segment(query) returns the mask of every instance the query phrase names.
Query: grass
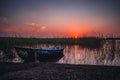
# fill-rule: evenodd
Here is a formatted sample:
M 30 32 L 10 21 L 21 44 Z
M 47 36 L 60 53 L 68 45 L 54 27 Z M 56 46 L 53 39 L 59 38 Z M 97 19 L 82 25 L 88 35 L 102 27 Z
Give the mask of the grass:
M 11 48 L 15 46 L 26 46 L 24 45 L 30 46 L 38 44 L 52 44 L 67 45 L 72 45 L 77 44 L 82 46 L 91 47 L 100 46 L 100 45 L 102 41 L 102 39 L 97 37 L 84 37 L 76 39 L 72 38 L 20 38 L 6 37 L 1 37 L 0 40 L 0 49 L 4 49 Z
M 17 38 L 13 37 L 15 38 L 11 37 L 1 37 L 0 40 L 0 55 L 2 52 L 5 53 L 4 55 L 0 56 L 0 61 L 1 59 L 6 60 L 10 60 L 16 57 L 15 51 L 14 48 L 16 46 L 31 46 L 29 47 L 34 46 L 40 44 L 45 44 L 60 45 L 80 45 L 82 49 L 83 48 L 95 49 L 99 49 L 101 46 L 102 40 L 101 38 L 91 37 L 85 37 L 74 39 L 76 38 Z M 4 58 L 1 58 L 2 57 Z
M 5 53 L 5 60 L 7 59 L 11 59 L 15 58 L 14 49 L 15 46 L 31 46 L 29 47 L 34 46 L 40 44 L 45 44 L 60 45 L 79 45 L 83 48 L 95 49 L 99 49 L 101 46 L 102 40 L 103 39 L 94 37 L 90 37 L 76 38 L 78 39 L 72 38 L 19 38 L 15 37 L 17 38 L 13 37 L 15 38 L 11 37 L 0 37 L 0 54 Z

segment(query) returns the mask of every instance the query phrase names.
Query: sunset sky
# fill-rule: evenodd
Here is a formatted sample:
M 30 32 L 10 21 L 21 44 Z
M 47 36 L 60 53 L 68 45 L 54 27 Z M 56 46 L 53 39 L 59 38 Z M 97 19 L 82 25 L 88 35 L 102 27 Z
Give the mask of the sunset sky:
M 96 35 L 100 33 L 105 34 L 109 34 L 120 35 L 120 1 L 118 0 L 0 0 L 0 36 L 10 36 L 14 35 L 28 37 L 80 37 L 86 35 Z

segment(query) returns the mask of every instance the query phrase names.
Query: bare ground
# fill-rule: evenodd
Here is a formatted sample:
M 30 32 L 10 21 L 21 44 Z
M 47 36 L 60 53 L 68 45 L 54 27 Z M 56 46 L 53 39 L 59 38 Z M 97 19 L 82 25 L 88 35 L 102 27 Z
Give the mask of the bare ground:
M 103 66 L 87 65 L 73 65 L 65 64 L 49 63 L 41 62 L 39 63 L 31 63 L 17 64 L 1 63 L 0 64 L 0 80 L 120 80 L 120 66 Z

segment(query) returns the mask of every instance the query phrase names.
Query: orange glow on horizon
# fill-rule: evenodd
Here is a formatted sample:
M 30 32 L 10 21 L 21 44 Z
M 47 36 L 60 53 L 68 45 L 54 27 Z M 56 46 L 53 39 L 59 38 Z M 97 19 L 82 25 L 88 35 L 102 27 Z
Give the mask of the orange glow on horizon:
M 74 38 L 78 38 L 78 33 L 75 33 L 74 36 Z
M 75 36 L 73 37 L 77 39 L 78 37 L 79 36 Z

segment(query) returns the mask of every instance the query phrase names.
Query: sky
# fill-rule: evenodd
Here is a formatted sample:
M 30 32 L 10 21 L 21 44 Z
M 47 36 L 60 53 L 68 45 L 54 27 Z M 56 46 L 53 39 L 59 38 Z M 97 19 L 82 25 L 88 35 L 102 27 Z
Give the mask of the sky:
M 118 0 L 0 0 L 0 36 L 5 36 L 32 37 L 76 37 L 87 36 L 106 35 L 120 35 L 120 1 Z

